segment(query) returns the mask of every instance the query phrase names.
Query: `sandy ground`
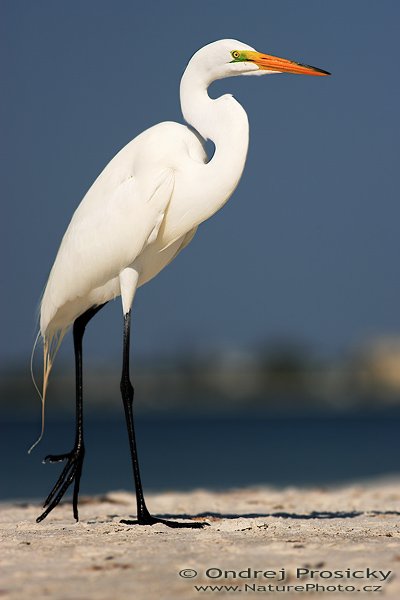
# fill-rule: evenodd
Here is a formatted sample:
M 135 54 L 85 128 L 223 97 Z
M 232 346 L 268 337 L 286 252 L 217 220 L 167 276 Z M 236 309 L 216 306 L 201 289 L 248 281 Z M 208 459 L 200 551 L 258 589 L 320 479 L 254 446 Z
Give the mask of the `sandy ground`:
M 169 529 L 162 525 L 149 526 L 125 525 L 120 523 L 121 518 L 133 517 L 134 496 L 124 492 L 110 493 L 103 497 L 81 498 L 79 523 L 74 523 L 70 503 L 61 504 L 41 525 L 34 522 L 40 510 L 38 505 L 15 503 L 1 505 L 1 556 L 0 597 L 8 598 L 92 599 L 183 599 L 240 595 L 294 598 L 368 596 L 400 599 L 400 481 L 377 481 L 333 489 L 285 489 L 253 488 L 220 493 L 201 491 L 148 495 L 148 504 L 154 514 L 184 519 L 191 515 L 210 524 L 203 529 Z M 238 586 L 236 590 L 197 590 L 195 586 Z

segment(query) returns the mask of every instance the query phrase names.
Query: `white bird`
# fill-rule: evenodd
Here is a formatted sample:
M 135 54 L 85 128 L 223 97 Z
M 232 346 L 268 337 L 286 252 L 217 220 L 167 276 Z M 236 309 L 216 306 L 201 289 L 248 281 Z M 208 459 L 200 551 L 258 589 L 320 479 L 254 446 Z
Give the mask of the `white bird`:
M 45 457 L 50 462 L 66 460 L 66 465 L 44 504 L 45 511 L 36 520 L 42 521 L 59 502 L 70 484 L 74 482 L 73 515 L 78 521 L 78 494 L 84 456 L 82 405 L 82 341 L 86 323 L 110 300 L 121 295 L 124 322 L 121 391 L 127 424 L 137 500 L 137 523 L 143 524 L 163 523 L 171 527 L 202 527 L 201 523 L 168 521 L 151 516 L 145 504 L 139 471 L 132 411 L 133 389 L 129 376 L 129 352 L 131 308 L 136 290 L 154 277 L 190 243 L 199 225 L 219 210 L 233 193 L 243 172 L 248 148 L 249 130 L 247 115 L 241 105 L 229 94 L 211 100 L 206 90 L 214 80 L 239 75 L 260 75 L 284 72 L 314 75 L 329 75 L 326 71 L 262 53 L 237 40 L 225 39 L 210 44 L 197 51 L 189 62 L 181 80 L 180 97 L 183 116 L 188 125 L 165 121 L 147 129 L 122 149 L 105 168 L 91 187 L 76 210 L 61 243 L 42 298 L 40 314 L 40 331 L 44 344 L 43 407 L 49 374 L 57 351 L 66 332 L 73 325 L 76 372 L 76 437 L 72 452 Z M 215 155 L 208 161 L 204 145 L 209 138 L 215 145 Z

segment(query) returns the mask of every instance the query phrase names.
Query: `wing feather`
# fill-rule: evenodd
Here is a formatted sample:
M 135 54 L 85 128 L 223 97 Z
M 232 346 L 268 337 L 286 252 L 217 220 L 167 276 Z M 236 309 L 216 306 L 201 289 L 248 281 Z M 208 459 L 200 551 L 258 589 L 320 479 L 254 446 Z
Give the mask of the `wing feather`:
M 100 177 L 92 187 L 76 211 L 64 236 L 46 286 L 41 305 L 41 331 L 43 335 L 59 309 L 78 298 L 83 298 L 92 290 L 103 285 L 116 276 L 136 259 L 147 245 L 155 239 L 172 195 L 174 184 L 174 170 L 165 168 L 147 173 L 146 184 L 131 176 L 116 184 Z

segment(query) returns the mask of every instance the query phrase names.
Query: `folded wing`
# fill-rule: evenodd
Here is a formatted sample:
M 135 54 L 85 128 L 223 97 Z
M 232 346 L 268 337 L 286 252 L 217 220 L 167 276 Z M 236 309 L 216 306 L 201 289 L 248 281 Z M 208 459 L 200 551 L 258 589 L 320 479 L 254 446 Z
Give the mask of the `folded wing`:
M 162 169 L 156 172 L 147 173 L 146 181 L 137 181 L 133 175 L 117 183 L 101 176 L 94 184 L 76 211 L 64 236 L 46 286 L 41 305 L 41 332 L 43 337 L 53 320 L 57 321 L 57 315 L 64 306 L 86 296 L 94 289 L 104 285 L 113 278 L 117 277 L 122 270 L 134 262 L 146 246 L 155 240 L 173 192 L 174 182 L 174 172 L 170 169 Z

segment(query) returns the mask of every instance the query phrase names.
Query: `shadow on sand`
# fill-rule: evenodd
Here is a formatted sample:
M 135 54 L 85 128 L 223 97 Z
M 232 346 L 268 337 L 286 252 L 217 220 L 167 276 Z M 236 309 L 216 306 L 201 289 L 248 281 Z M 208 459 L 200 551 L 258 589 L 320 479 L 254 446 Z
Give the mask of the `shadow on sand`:
M 319 519 L 335 519 L 354 518 L 365 515 L 400 515 L 400 511 L 374 511 L 336 511 L 332 512 L 328 511 L 313 511 L 306 514 L 282 512 L 266 513 L 257 513 L 237 514 L 229 513 L 225 514 L 221 513 L 209 512 L 199 513 L 195 515 L 181 514 L 161 514 L 156 516 L 165 519 L 208 519 L 212 520 L 235 519 L 249 519 L 273 517 L 289 519 L 298 519 L 302 520 Z M 114 517 L 118 515 L 111 515 Z

